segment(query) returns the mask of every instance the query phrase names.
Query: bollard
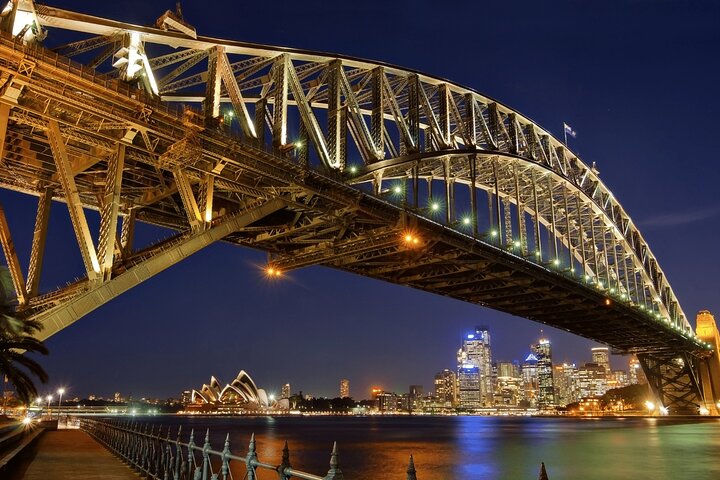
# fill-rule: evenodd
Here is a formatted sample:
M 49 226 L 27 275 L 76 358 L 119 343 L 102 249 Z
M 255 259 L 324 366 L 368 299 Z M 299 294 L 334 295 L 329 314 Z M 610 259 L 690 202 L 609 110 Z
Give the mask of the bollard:
M 324 480 L 344 480 L 342 472 L 340 469 L 337 448 L 337 442 L 334 442 L 332 453 L 331 452 L 330 468 Z
M 549 480 L 549 478 L 547 474 L 544 462 L 541 462 L 541 464 L 539 476 L 539 480 Z
M 406 474 L 407 472 L 406 480 L 417 480 L 416 474 L 416 470 L 414 464 L 413 456 L 411 453 L 409 460 L 408 468 L 407 469 Z

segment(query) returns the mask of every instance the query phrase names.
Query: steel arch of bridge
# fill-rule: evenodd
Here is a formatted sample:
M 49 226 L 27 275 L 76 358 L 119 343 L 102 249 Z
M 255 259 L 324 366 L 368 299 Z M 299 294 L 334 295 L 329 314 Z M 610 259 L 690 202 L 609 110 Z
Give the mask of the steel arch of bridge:
M 602 341 L 622 351 L 650 355 L 706 357 L 712 352 L 694 333 L 653 253 L 624 209 L 600 179 L 598 173 L 545 130 L 520 113 L 480 93 L 445 80 L 392 66 L 353 58 L 201 37 L 175 12 L 166 12 L 154 27 L 142 27 L 21 1 L 15 9 L 27 11 L 24 28 L 17 28 L 16 11 L 4 17 L 6 34 L 0 40 L 0 117 L 3 136 L 0 181 L 3 187 L 40 197 L 27 281 L 18 262 L 4 215 L 0 212 L 0 229 L 21 312 L 44 321 L 46 338 L 110 299 L 209 244 L 220 239 L 269 251 L 274 269 L 287 270 L 313 264 L 323 264 L 500 309 Z M 42 296 L 38 290 L 51 199 L 67 203 L 88 278 Z M 138 220 L 177 229 L 179 235 L 138 252 L 132 246 L 134 226 Z M 73 31 L 79 39 L 48 51 L 40 41 L 53 28 Z M 677 373 L 692 394 L 681 401 L 702 403 L 702 391 L 687 367 Z M 90 230 L 83 210 L 98 209 L 101 220 L 97 238 Z

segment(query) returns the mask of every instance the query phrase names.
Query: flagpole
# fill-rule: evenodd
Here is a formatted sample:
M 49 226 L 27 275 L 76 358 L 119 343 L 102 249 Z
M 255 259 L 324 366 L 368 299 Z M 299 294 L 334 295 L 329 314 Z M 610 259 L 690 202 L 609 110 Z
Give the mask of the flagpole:
M 565 143 L 566 148 L 567 146 L 567 128 L 566 130 L 565 125 L 564 123 L 563 127 Z

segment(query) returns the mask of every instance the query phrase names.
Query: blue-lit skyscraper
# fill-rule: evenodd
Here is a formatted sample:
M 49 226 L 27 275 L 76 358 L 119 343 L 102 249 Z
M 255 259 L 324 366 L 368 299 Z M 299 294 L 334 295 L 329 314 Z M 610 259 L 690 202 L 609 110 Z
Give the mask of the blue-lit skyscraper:
M 489 407 L 493 405 L 492 365 L 490 336 L 487 327 L 478 325 L 473 332 L 465 334 L 462 345 L 457 354 L 458 370 L 458 382 L 461 384 L 461 377 L 464 373 L 463 370 L 467 370 L 468 376 L 475 373 L 470 371 L 470 367 L 477 367 L 477 385 L 478 390 L 477 397 L 477 405 L 472 405 L 472 407 Z M 463 400 L 462 385 L 459 386 L 459 394 L 460 406 L 471 407 L 471 405 L 463 405 Z

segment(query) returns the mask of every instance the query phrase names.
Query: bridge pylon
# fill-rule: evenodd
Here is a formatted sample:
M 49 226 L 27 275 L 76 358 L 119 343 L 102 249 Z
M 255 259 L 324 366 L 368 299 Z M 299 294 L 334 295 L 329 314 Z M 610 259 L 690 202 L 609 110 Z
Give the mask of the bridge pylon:
M 711 415 L 720 415 L 720 356 L 718 353 L 720 350 L 720 336 L 714 316 L 709 311 L 703 310 L 698 313 L 696 319 L 696 334 L 703 341 L 711 344 L 714 350 L 713 354 L 700 362 L 698 366 L 700 380 L 705 399 L 705 407 Z

